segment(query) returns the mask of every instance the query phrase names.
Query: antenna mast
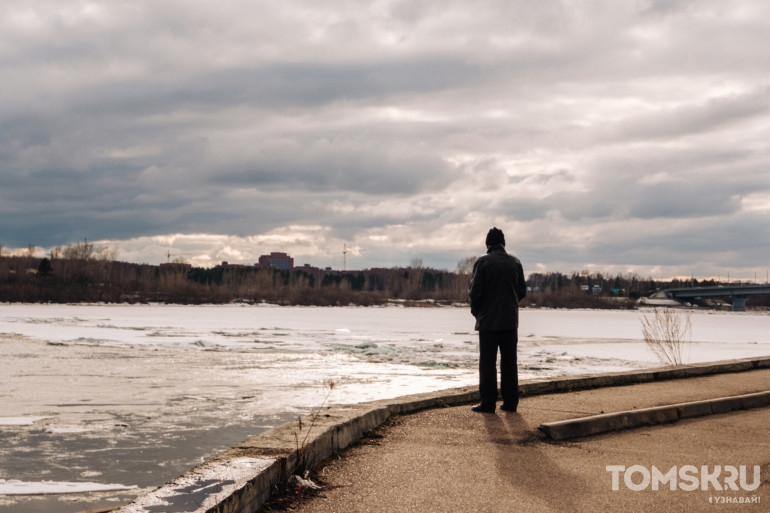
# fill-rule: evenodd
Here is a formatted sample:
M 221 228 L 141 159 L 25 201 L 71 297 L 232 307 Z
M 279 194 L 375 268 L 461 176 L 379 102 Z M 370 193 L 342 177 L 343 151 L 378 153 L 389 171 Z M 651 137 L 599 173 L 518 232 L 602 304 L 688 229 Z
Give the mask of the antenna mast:
M 346 269 L 347 254 L 352 253 L 359 254 L 365 250 L 357 247 L 355 248 L 348 248 L 346 244 L 347 243 L 343 244 L 343 271 L 347 270 Z

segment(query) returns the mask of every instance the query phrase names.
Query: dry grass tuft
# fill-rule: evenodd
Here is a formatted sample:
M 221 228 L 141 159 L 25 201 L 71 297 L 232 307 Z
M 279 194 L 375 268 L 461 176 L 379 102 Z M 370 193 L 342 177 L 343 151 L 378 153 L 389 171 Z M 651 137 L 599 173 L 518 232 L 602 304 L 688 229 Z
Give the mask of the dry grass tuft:
M 645 342 L 661 362 L 673 365 L 682 365 L 689 359 L 691 324 L 689 312 L 678 312 L 668 308 L 659 309 L 655 308 L 651 316 L 642 315 L 642 331 Z

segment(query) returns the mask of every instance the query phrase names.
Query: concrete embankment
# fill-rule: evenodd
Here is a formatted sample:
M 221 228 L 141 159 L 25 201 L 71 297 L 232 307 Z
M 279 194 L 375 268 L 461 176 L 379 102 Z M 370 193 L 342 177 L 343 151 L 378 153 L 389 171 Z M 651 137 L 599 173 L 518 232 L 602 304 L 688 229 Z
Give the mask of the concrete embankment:
M 268 499 L 272 487 L 295 473 L 298 468 L 312 468 L 327 458 L 355 443 L 367 432 L 381 425 L 392 416 L 416 412 L 424 409 L 462 405 L 478 401 L 477 387 L 462 388 L 347 406 L 337 406 L 326 409 L 314 419 L 307 417 L 298 422 L 288 423 L 255 436 L 208 461 L 152 492 L 117 510 L 121 513 L 178 512 L 253 512 Z M 551 436 L 562 437 L 580 436 L 659 422 L 672 422 L 687 416 L 713 414 L 740 408 L 767 406 L 767 395 L 740 393 L 728 398 L 712 397 L 699 401 L 682 401 L 669 405 L 646 405 L 638 410 L 626 400 L 617 411 L 609 401 L 607 408 L 614 412 L 578 418 L 560 418 L 551 423 Z M 527 397 L 549 394 L 560 394 L 603 387 L 621 387 L 770 368 L 770 358 L 762 358 L 604 374 L 522 382 L 523 408 L 527 403 Z M 543 422 L 541 430 L 548 433 L 548 422 Z

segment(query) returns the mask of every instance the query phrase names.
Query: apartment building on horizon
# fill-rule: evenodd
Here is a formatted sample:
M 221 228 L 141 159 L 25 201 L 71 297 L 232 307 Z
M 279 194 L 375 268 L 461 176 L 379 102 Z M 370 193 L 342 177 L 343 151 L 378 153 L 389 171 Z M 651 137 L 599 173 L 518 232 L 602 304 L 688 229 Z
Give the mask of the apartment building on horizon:
M 268 255 L 263 255 L 259 257 L 258 264 L 260 267 L 267 268 L 273 268 L 283 270 L 290 270 L 294 269 L 294 259 L 284 252 L 272 252 Z

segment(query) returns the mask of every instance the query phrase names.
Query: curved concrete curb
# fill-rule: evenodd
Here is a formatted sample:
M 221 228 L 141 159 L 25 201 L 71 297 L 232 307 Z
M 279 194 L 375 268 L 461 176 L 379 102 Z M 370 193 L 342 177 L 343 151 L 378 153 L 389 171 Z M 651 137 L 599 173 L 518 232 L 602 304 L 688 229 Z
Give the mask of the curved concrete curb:
M 670 405 L 598 415 L 543 424 L 538 428 L 553 440 L 561 440 L 582 437 L 614 431 L 674 422 L 679 420 L 759 407 L 764 407 L 770 405 L 770 391 L 764 392 Z
M 478 388 L 474 386 L 353 405 L 330 407 L 313 420 L 312 416 L 303 418 L 301 427 L 298 422 L 287 423 L 250 438 L 159 488 L 116 510 L 121 513 L 252 513 L 267 501 L 273 486 L 287 479 L 299 469 L 314 467 L 327 458 L 358 441 L 365 433 L 378 427 L 393 415 L 415 412 L 422 409 L 468 404 L 479 400 Z M 733 360 L 724 362 L 645 370 L 522 382 L 520 389 L 524 396 L 563 392 L 610 386 L 620 386 L 659 380 L 687 378 L 719 373 L 737 372 L 770 367 L 770 358 Z

